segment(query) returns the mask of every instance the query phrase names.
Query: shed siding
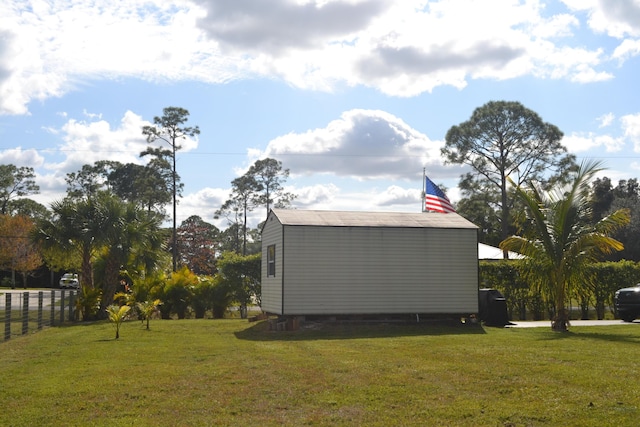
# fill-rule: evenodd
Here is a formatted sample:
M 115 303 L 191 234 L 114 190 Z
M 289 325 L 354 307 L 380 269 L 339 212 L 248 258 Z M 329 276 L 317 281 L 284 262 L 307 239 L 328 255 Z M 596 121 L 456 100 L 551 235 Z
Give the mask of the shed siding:
M 276 313 L 289 315 L 302 314 L 458 313 L 477 313 L 477 290 L 478 270 L 476 229 L 366 227 L 342 227 L 288 226 L 284 225 L 283 254 L 277 255 L 277 260 L 284 261 L 279 270 L 286 269 L 282 310 Z M 277 292 L 263 282 L 263 304 L 268 291 L 267 301 L 273 301 Z M 262 244 L 270 244 L 269 235 L 264 235 Z
M 283 267 L 283 252 L 282 237 L 283 229 L 282 225 L 272 213 L 268 218 L 264 226 L 262 234 L 262 262 L 261 266 L 262 302 L 261 307 L 266 312 L 276 314 L 283 314 L 282 309 L 282 294 L 283 276 L 284 272 Z M 272 244 L 276 244 L 276 272 L 275 277 L 268 277 L 267 272 L 267 247 Z

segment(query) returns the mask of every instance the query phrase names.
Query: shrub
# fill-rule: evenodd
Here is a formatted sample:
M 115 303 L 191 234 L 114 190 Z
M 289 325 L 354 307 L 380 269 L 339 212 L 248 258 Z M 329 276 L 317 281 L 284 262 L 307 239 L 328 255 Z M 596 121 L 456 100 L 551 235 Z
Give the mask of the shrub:
M 213 284 L 211 279 L 207 278 L 201 278 L 198 283 L 198 284 L 193 287 L 192 308 L 194 310 L 195 318 L 204 318 L 207 311 L 213 308 Z
M 211 292 L 213 317 L 217 319 L 223 318 L 230 305 L 231 305 L 234 299 L 234 295 L 233 291 L 223 279 L 220 275 L 215 275 L 211 281 L 212 287 Z

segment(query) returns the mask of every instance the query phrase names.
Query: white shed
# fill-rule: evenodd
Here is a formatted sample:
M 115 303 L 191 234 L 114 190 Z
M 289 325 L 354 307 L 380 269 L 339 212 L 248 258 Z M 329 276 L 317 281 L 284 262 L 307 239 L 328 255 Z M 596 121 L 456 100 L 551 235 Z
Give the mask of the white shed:
M 262 307 L 265 312 L 285 316 L 328 315 L 427 314 L 455 314 L 466 315 L 478 313 L 478 257 L 477 226 L 457 214 L 321 211 L 272 209 L 262 229 Z

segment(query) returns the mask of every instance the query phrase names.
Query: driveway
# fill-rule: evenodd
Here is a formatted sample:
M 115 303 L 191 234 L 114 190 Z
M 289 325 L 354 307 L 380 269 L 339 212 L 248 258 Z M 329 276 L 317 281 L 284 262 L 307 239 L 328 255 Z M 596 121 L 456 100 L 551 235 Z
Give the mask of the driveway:
M 570 320 L 570 326 L 599 326 L 622 325 L 640 325 L 640 319 L 633 322 L 624 322 L 621 320 Z M 505 327 L 516 328 L 539 327 L 549 327 L 550 329 L 551 323 L 548 319 L 544 321 L 516 321 L 512 322 L 512 325 L 508 325 Z

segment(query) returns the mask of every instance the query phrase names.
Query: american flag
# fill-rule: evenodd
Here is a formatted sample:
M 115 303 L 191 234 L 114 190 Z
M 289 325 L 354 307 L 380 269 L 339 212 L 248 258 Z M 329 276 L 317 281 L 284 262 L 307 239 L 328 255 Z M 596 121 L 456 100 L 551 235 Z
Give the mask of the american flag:
M 425 175 L 425 208 L 427 211 L 431 211 L 443 213 L 454 213 L 456 212 L 444 192 L 427 177 Z

